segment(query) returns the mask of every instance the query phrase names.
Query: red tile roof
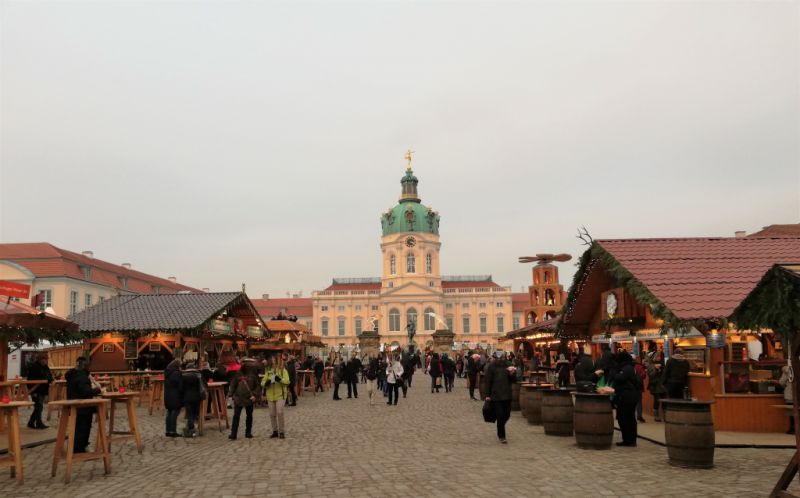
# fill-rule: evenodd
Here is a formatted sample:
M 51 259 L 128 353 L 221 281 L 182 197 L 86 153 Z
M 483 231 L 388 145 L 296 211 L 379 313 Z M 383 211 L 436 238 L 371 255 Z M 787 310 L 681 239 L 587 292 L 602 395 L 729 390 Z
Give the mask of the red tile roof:
M 761 231 L 748 235 L 748 237 L 800 237 L 800 223 L 796 224 L 775 224 L 764 227 Z
M 26 268 L 37 277 L 69 277 L 136 293 L 151 294 L 155 292 L 154 287 L 159 287 L 159 292 L 166 294 L 184 291 L 198 293 L 202 290 L 190 287 L 125 267 L 56 247 L 48 243 L 16 243 L 14 244 L 0 244 L 0 260 L 9 260 Z M 86 280 L 82 267 L 91 267 L 90 278 Z M 121 278 L 127 278 L 128 288 L 124 288 Z
M 530 299 L 528 293 L 512 293 L 512 312 L 521 312 L 530 305 Z
M 330 285 L 325 289 L 326 291 L 349 290 L 381 290 L 381 283 L 379 282 L 377 283 L 334 283 Z
M 268 320 L 282 311 L 287 315 L 294 315 L 300 317 L 312 317 L 312 298 L 280 298 L 278 299 L 253 299 L 252 302 L 264 320 Z
M 800 237 L 783 238 L 701 238 L 602 240 L 595 241 L 649 289 L 653 295 L 665 304 L 678 319 L 687 319 L 728 317 L 738 305 L 756 285 L 767 270 L 777 263 L 800 261 Z
M 442 281 L 442 287 L 445 288 L 500 288 L 500 286 L 492 281 Z

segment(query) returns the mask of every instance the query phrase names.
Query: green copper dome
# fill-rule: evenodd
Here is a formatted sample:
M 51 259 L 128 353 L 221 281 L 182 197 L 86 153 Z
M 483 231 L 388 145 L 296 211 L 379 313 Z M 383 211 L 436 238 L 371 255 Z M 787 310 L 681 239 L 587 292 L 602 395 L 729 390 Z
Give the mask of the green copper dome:
M 438 235 L 440 217 L 434 210 L 422 204 L 417 192 L 418 180 L 409 167 L 401 180 L 402 194 L 398 204 L 381 215 L 381 223 L 384 236 L 392 233 L 417 232 L 431 233 Z

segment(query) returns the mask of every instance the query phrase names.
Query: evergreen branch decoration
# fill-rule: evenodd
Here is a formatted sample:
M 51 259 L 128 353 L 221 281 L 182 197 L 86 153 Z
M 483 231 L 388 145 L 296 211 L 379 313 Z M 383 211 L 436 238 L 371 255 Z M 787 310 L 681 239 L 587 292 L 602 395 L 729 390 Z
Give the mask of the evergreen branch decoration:
M 770 329 L 784 339 L 789 339 L 795 344 L 800 334 L 800 276 L 783 268 L 779 265 L 775 265 L 764 275 L 759 283 L 734 311 L 733 316 L 738 330 L 749 330 Z

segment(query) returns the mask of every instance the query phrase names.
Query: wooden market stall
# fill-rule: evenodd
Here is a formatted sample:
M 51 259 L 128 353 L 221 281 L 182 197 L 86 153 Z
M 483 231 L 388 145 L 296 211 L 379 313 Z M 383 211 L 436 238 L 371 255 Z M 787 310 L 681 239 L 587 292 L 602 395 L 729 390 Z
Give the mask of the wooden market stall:
M 800 237 L 778 238 L 716 238 L 605 240 L 594 241 L 582 257 L 559 326 L 558 337 L 565 339 L 585 338 L 591 340 L 593 357 L 598 358 L 604 348 L 624 348 L 637 357 L 652 349 L 667 359 L 678 346 L 690 362 L 689 389 L 696 399 L 713 402 L 712 411 L 716 430 L 756 432 L 785 432 L 786 418 L 771 406 L 784 401 L 777 380 L 784 360 L 782 342 L 769 330 L 737 330 L 731 320 L 733 311 L 756 285 L 764 272 L 776 262 L 800 260 Z M 652 396 L 645 390 L 643 404 L 647 413 L 652 413 Z
M 84 335 L 84 354 L 89 358 L 91 370 L 96 373 L 107 373 L 116 379 L 116 383 L 130 385 L 139 383 L 141 376 L 153 371 L 162 371 L 172 359 L 177 358 L 186 361 L 196 361 L 201 369 L 206 359 L 212 367 L 220 362 L 232 365 L 237 364 L 237 357 L 247 354 L 248 344 L 263 340 L 264 330 L 260 316 L 246 294 L 239 292 L 220 293 L 141 295 L 116 296 L 79 313 L 74 318 Z

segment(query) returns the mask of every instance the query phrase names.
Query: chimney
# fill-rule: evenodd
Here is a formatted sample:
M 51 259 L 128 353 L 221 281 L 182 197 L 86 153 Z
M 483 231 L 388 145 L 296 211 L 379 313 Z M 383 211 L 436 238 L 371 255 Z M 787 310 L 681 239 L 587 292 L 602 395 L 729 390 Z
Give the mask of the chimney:
M 743 238 L 745 237 L 747 232 L 743 230 L 739 230 L 741 231 L 735 231 L 735 237 L 738 238 Z
M 202 290 L 201 288 L 202 292 L 208 293 L 210 289 L 208 288 L 202 288 Z
M 168 280 L 173 283 L 177 283 L 177 280 L 175 276 L 171 276 L 167 278 L 169 279 Z
M 267 300 L 269 299 L 269 294 L 262 294 L 262 299 Z
M 130 270 L 132 266 L 130 263 L 122 263 L 122 265 L 121 266 L 126 269 L 128 269 Z
M 89 250 L 83 250 L 81 254 L 86 257 L 89 258 L 93 258 L 93 251 Z

